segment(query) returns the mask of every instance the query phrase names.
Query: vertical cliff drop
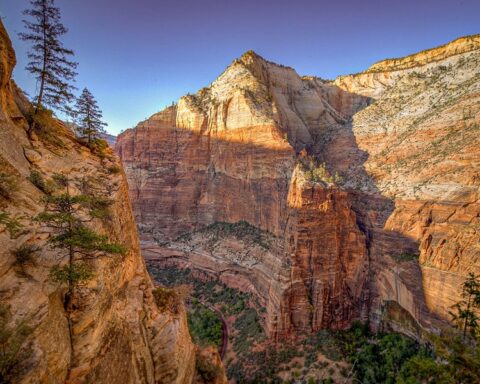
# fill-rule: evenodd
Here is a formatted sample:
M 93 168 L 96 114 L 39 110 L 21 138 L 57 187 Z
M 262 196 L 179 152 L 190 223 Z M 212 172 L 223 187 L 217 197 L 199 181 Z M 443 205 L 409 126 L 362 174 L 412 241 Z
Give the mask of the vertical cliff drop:
M 2 245 L 0 263 L 0 288 L 2 323 L 17 340 L 23 340 L 19 350 L 15 352 L 18 359 L 2 373 L 5 379 L 20 383 L 189 383 L 193 381 L 195 366 L 195 350 L 190 338 L 184 308 L 176 314 L 158 310 L 151 292 L 153 288 L 140 253 L 138 238 L 131 210 L 126 181 L 123 171 L 118 172 L 117 160 L 110 151 L 102 159 L 80 144 L 66 126 L 53 118 L 46 132 L 54 132 L 52 136 L 34 135 L 30 141 L 26 133 L 29 103 L 10 78 L 15 62 L 15 55 L 6 31 L 0 22 L 0 171 L 2 178 L 0 241 Z M 127 248 L 128 252 L 124 256 L 100 257 L 91 261 L 96 274 L 86 285 L 81 287 L 72 314 L 73 332 L 70 338 L 64 305 L 62 301 L 65 289 L 50 279 L 49 269 L 58 262 L 58 255 L 48 244 L 51 233 L 32 219 L 43 210 L 41 180 L 48 184 L 56 172 L 72 178 L 90 178 L 97 181 L 109 191 L 111 202 L 109 220 L 96 219 L 88 223 L 91 227 Z M 31 260 L 20 265 L 14 251 L 25 245 L 31 246 L 35 253 Z M 32 170 L 37 172 L 36 182 L 32 183 Z
M 293 69 L 272 63 L 251 52 L 234 61 L 216 81 L 196 94 L 182 97 L 177 104 L 155 115 L 119 136 L 116 148 L 126 169 L 135 215 L 139 224 L 143 248 L 147 257 L 198 269 L 216 276 L 229 284 L 255 293 L 267 309 L 266 326 L 272 337 L 327 327 L 346 327 L 354 320 L 370 319 L 375 326 L 385 320 L 386 305 L 393 301 L 417 322 L 429 328 L 437 315 L 446 318 L 449 308 L 459 297 L 459 286 L 468 272 L 478 272 L 478 172 L 479 116 L 478 101 L 480 44 L 478 36 L 468 36 L 439 47 L 400 59 L 388 60 L 376 64 L 363 73 L 341 77 L 333 81 L 298 76 Z M 273 246 L 266 250 L 229 236 L 223 247 L 209 248 L 205 231 L 216 223 L 238 223 L 243 221 L 271 235 Z

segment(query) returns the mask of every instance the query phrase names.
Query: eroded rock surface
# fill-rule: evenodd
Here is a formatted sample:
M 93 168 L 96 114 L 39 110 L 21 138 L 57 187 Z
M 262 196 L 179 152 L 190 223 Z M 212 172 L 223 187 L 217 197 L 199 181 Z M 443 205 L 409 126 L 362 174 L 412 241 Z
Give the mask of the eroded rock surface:
M 15 55 L 7 34 L 0 21 L 0 163 L 3 187 L 7 185 L 12 187 L 0 196 L 0 211 L 21 224 L 20 230 L 13 234 L 7 225 L 0 225 L 0 300 L 3 311 L 9 311 L 9 328 L 17 331 L 20 324 L 26 324 L 30 330 L 23 346 L 22 356 L 6 374 L 5 380 L 18 383 L 191 383 L 194 377 L 195 363 L 195 350 L 190 338 L 184 309 L 178 315 L 159 311 L 152 297 L 153 287 L 140 253 L 139 243 L 128 194 L 128 188 L 124 174 L 105 172 L 117 162 L 112 153 L 102 160 L 78 142 L 61 122 L 52 120 L 52 128 L 55 132 L 55 145 L 34 135 L 29 139 L 26 132 L 27 125 L 25 115 L 30 106 L 9 78 L 15 63 Z M 108 220 L 95 219 L 87 225 L 128 249 L 124 256 L 99 257 L 91 261 L 96 273 L 86 285 L 77 289 L 75 308 L 72 313 L 72 339 L 70 335 L 64 304 L 65 287 L 53 281 L 49 275 L 51 267 L 59 262 L 59 250 L 52 249 L 47 242 L 52 232 L 31 219 L 44 209 L 42 198 L 46 195 L 26 178 L 36 169 L 47 181 L 56 173 L 67 175 L 71 179 L 90 178 L 109 191 L 109 197 L 113 202 Z M 39 247 L 31 261 L 20 267 L 12 252 L 23 245 Z M 1 353 L 11 353 L 8 348 Z M 9 181 L 5 184 L 5 174 Z
M 426 327 L 439 315 L 446 318 L 450 306 L 459 299 L 460 285 L 468 272 L 480 272 L 478 222 L 480 86 L 480 44 L 478 36 L 469 36 L 440 47 L 403 58 L 379 62 L 363 73 L 341 77 L 332 82 L 313 77 L 299 77 L 293 69 L 271 63 L 251 51 L 234 61 L 219 78 L 196 94 L 182 97 L 177 104 L 155 115 L 119 136 L 116 148 L 126 169 L 134 210 L 147 256 L 210 271 L 228 283 L 257 293 L 267 309 L 267 327 L 271 336 L 282 335 L 325 327 L 346 327 L 355 319 L 371 319 L 373 324 L 379 324 L 384 316 L 385 303 L 395 301 Z M 274 237 L 276 246 L 259 255 L 256 248 L 230 236 L 215 249 L 209 249 L 197 233 L 217 222 L 237 223 L 243 220 Z M 179 235 L 192 233 L 193 241 L 184 237 Z M 235 247 L 245 258 L 237 258 Z

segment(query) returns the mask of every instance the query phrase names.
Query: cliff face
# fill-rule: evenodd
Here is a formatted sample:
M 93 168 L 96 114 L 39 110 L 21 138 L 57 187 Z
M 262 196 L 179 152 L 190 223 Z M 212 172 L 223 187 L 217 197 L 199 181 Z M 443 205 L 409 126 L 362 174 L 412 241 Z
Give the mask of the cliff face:
M 357 91 L 374 76 L 389 77 L 390 81 L 380 85 L 374 82 L 378 99 L 374 104 L 353 116 L 352 130 L 359 148 L 369 155 L 360 167 L 353 167 L 349 170 L 341 170 L 354 189 L 376 189 L 396 206 L 387 210 L 382 228 L 378 222 L 371 233 L 373 246 L 383 244 L 376 253 L 378 259 L 384 254 L 395 255 L 396 241 L 376 241 L 394 233 L 412 242 L 412 246 L 418 249 L 423 290 L 428 308 L 446 318 L 451 305 L 459 300 L 460 287 L 469 272 L 480 273 L 480 261 L 478 255 L 480 240 L 478 228 L 479 212 L 479 185 L 480 155 L 478 151 L 480 122 L 480 37 L 476 35 L 459 39 L 447 45 L 405 58 L 380 62 L 365 73 L 337 79 L 336 83 L 346 89 Z M 370 183 L 357 177 L 361 168 L 375 181 Z M 332 151 L 336 150 L 333 142 Z
M 352 320 L 369 318 L 378 325 L 385 315 L 384 304 L 395 301 L 415 319 L 426 326 L 437 315 L 447 317 L 449 306 L 459 299 L 459 287 L 468 272 L 479 272 L 478 247 L 479 128 L 480 48 L 478 35 L 460 39 L 441 47 L 404 58 L 380 62 L 361 74 L 341 77 L 330 83 L 314 77 L 299 77 L 293 69 L 273 64 L 250 52 L 235 60 L 217 80 L 196 94 L 183 97 L 178 103 L 119 136 L 116 148 L 125 166 L 133 203 L 146 256 L 209 271 L 228 283 L 256 292 L 267 309 L 267 328 L 272 336 L 325 327 L 346 327 Z M 215 246 L 211 247 L 210 224 L 217 222 L 235 223 L 243 220 L 271 235 L 273 246 L 263 250 L 234 234 L 215 239 Z
M 191 383 L 194 377 L 195 351 L 191 341 L 184 311 L 176 315 L 160 311 L 153 300 L 152 291 L 153 287 L 144 265 L 129 201 L 127 183 L 123 173 L 107 173 L 106 169 L 116 164 L 115 157 L 110 155 L 102 159 L 80 145 L 61 122 L 52 119 L 50 128 L 55 132 L 54 142 L 43 136 L 28 138 L 26 132 L 27 124 L 24 114 L 29 107 L 28 103 L 9 79 L 15 63 L 15 56 L 6 32 L 0 22 L 0 169 L 2 188 L 6 185 L 10 188 L 0 196 L 0 210 L 3 216 L 22 225 L 15 234 L 4 220 L 0 226 L 0 294 L 3 316 L 8 313 L 6 325 L 2 320 L 2 327 L 6 326 L 14 337 L 25 334 L 21 348 L 17 353 L 18 361 L 6 372 L 2 371 L 2 376 L 17 383 L 115 383 Z M 124 256 L 99 257 L 90 261 L 95 271 L 94 278 L 78 288 L 71 316 L 72 322 L 71 339 L 64 304 L 65 288 L 52 280 L 49 274 L 51 267 L 59 262 L 59 250 L 51 248 L 47 241 L 52 235 L 51 231 L 32 219 L 45 208 L 42 199 L 45 195 L 27 179 L 32 170 L 37 170 L 47 181 L 56 173 L 66 174 L 71 179 L 87 179 L 97 181 L 99 186 L 108 190 L 111 201 L 109 220 L 94 219 L 87 225 L 128 249 Z M 32 260 L 21 265 L 12 252 L 23 245 L 37 246 Z M 21 331 L 23 324 L 29 329 Z M 16 350 L 13 342 L 11 350 Z

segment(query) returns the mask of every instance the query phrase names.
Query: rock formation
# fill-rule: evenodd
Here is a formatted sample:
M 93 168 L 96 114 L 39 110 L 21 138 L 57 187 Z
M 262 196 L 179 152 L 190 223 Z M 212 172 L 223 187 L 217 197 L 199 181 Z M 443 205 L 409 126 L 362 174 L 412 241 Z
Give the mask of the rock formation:
M 480 36 L 463 37 L 446 45 L 403 58 L 379 62 L 363 73 L 341 77 L 333 81 L 298 76 L 292 68 L 271 63 L 250 51 L 232 63 L 218 79 L 195 94 L 182 97 L 177 103 L 118 136 L 116 149 L 125 167 L 145 256 L 207 271 L 234 285 L 256 293 L 267 310 L 267 328 L 272 336 L 327 327 L 345 327 L 355 319 L 371 319 L 374 325 L 384 320 L 384 304 L 393 301 L 426 327 L 439 315 L 446 318 L 449 307 L 459 298 L 459 288 L 467 272 L 480 272 L 479 190 Z M 211 224 L 244 221 L 270 234 L 273 246 L 265 250 L 233 233 L 212 244 Z
M 190 338 L 184 309 L 177 314 L 159 311 L 151 294 L 153 287 L 140 253 L 138 238 L 129 200 L 127 183 L 123 171 L 109 173 L 104 170 L 118 168 L 115 157 L 111 153 L 103 160 L 77 141 L 66 126 L 53 118 L 49 129 L 55 132 L 53 138 L 33 134 L 30 140 L 26 133 L 29 104 L 10 79 L 15 62 L 15 55 L 4 27 L 0 22 L 0 177 L 2 192 L 0 199 L 0 211 L 3 219 L 0 228 L 0 294 L 2 331 L 9 328 L 11 336 L 26 335 L 19 351 L 15 340 L 2 345 L 2 378 L 17 383 L 191 383 L 195 373 L 195 349 Z M 67 174 L 71 179 L 87 177 L 97 181 L 109 190 L 111 202 L 109 220 L 94 219 L 89 225 L 94 229 L 126 247 L 128 251 L 124 256 L 100 257 L 91 261 L 95 269 L 95 277 L 79 289 L 72 315 L 72 338 L 69 331 L 63 300 L 65 289 L 49 277 L 50 268 L 59 262 L 58 251 L 48 245 L 52 232 L 31 219 L 43 210 L 45 194 L 27 179 L 33 169 L 49 181 L 54 173 Z M 24 245 L 37 246 L 33 260 L 20 266 L 13 251 Z M 17 360 L 12 367 L 4 371 L 7 354 L 15 352 Z M 14 231 L 15 223 L 22 225 Z

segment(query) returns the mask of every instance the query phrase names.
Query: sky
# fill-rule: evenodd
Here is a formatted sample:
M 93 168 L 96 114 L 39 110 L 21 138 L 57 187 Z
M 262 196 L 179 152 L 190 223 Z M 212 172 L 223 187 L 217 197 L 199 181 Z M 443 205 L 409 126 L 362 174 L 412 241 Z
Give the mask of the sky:
M 87 86 L 96 98 L 108 124 L 107 130 L 114 134 L 131 127 L 173 102 L 186 93 L 193 93 L 215 80 L 232 61 L 251 48 L 268 60 L 293 67 L 300 75 L 314 75 L 330 79 L 339 75 L 360 72 L 375 62 L 386 58 L 399 57 L 446 43 L 460 36 L 480 33 L 480 0 L 474 0 L 189 0 L 56 0 L 56 5 L 61 8 L 63 24 L 70 30 L 63 38 L 64 45 L 75 51 L 75 57 L 79 64 L 76 85 L 80 90 Z M 17 66 L 14 72 L 14 80 L 31 95 L 35 93 L 36 80 L 25 70 L 29 46 L 18 39 L 17 33 L 23 30 L 21 11 L 30 5 L 28 0 L 0 0 L 0 16 L 10 35 L 17 55 Z

